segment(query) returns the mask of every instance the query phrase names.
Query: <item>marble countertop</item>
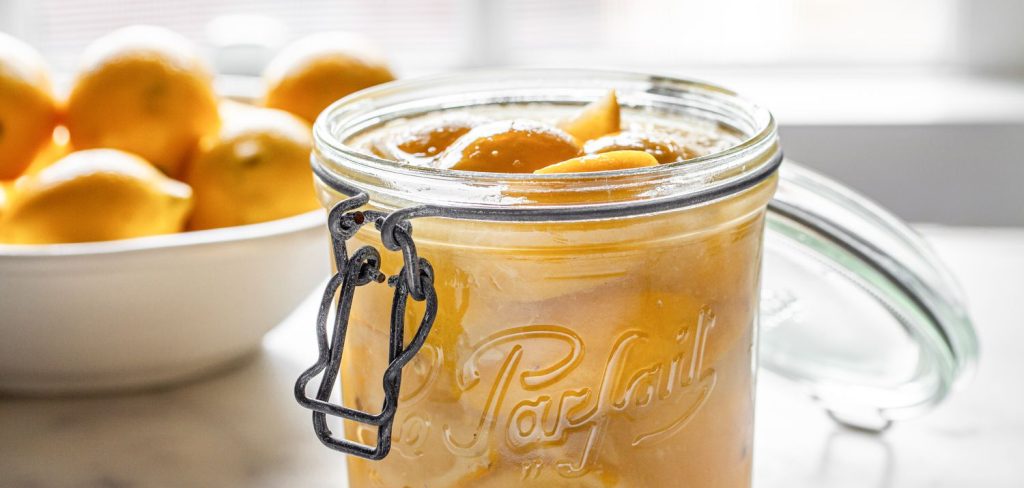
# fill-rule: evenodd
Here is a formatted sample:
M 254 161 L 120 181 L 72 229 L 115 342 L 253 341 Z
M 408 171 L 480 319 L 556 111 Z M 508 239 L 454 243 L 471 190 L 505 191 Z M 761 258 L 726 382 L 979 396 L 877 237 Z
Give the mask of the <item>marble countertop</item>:
M 202 381 L 162 391 L 107 397 L 64 399 L 0 398 L 0 487 L 48 488 L 53 487 L 344 487 L 346 474 L 343 456 L 323 448 L 311 433 L 309 414 L 294 403 L 291 391 L 294 379 L 315 354 L 312 327 L 315 303 L 308 301 L 266 338 L 262 352 L 235 367 Z M 975 380 L 924 418 L 899 423 L 883 435 L 872 435 L 836 427 L 817 407 L 777 379 L 763 374 L 759 386 L 755 466 L 756 488 L 787 487 L 1024 487 L 1024 417 L 1021 413 L 1024 331 L 1017 314 L 1024 292 L 1024 230 L 926 228 L 924 232 L 963 283 L 979 330 L 982 354 Z

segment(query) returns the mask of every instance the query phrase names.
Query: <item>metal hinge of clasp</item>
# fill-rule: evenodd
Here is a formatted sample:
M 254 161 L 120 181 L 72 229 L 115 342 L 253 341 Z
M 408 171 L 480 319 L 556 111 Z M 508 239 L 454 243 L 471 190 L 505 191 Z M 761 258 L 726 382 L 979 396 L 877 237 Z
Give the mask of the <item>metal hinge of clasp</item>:
M 314 431 L 324 445 L 345 453 L 375 460 L 383 459 L 390 452 L 392 427 L 397 406 L 403 368 L 416 354 L 424 343 L 436 316 L 437 302 L 432 268 L 427 260 L 418 257 L 412 238 L 412 229 L 406 214 L 355 210 L 369 202 L 367 195 L 360 192 L 336 204 L 329 213 L 328 220 L 337 272 L 328 281 L 319 309 L 316 326 L 319 355 L 316 363 L 301 374 L 295 383 L 294 394 L 299 404 L 312 411 Z M 378 250 L 370 246 L 361 247 L 349 256 L 346 244 L 362 226 L 372 221 L 381 234 L 382 242 L 388 250 L 402 252 L 404 264 L 399 273 L 387 279 L 389 285 L 395 288 L 390 317 L 389 362 L 383 376 L 384 400 L 379 413 L 373 414 L 329 402 L 339 374 L 355 289 L 361 286 L 385 281 Z M 326 415 L 377 427 L 377 445 L 371 446 L 334 436 L 327 424 Z M 425 302 L 425 311 L 414 336 L 407 346 L 404 342 L 405 314 L 408 298 Z M 314 398 L 310 398 L 306 392 L 308 383 L 321 372 L 321 379 Z M 332 335 L 328 341 L 327 324 L 332 303 L 336 303 Z

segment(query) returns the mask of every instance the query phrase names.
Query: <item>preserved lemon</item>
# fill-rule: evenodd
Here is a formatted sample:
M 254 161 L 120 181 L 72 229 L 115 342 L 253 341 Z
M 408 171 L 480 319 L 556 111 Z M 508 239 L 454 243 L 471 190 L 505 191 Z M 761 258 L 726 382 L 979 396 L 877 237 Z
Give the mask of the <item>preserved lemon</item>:
M 589 104 L 576 114 L 561 123 L 560 127 L 580 141 L 584 142 L 602 136 L 620 131 L 620 108 L 614 89 L 604 97 Z
M 639 168 L 658 165 L 658 161 L 647 152 L 626 150 L 627 151 L 616 151 L 582 156 L 554 164 L 534 171 L 535 174 L 549 174 L 595 172 Z
M 553 126 L 527 119 L 518 119 L 506 121 L 498 121 L 475 127 L 457 140 L 437 157 L 437 167 L 445 169 L 482 172 L 527 173 L 576 156 L 580 153 L 580 149 L 571 135 Z
M 425 122 L 395 134 L 388 133 L 372 141 L 371 150 L 376 155 L 390 160 L 403 161 L 419 164 L 428 164 L 428 160 L 446 149 L 459 138 L 464 135 L 472 129 L 489 121 L 487 118 L 463 113 L 451 113 Z
M 598 138 L 587 142 L 584 146 L 584 151 L 588 154 L 598 154 L 607 152 L 628 150 L 637 151 L 644 151 L 651 155 L 660 163 L 668 163 L 690 159 L 698 155 L 683 144 L 669 135 L 662 135 L 627 131 Z

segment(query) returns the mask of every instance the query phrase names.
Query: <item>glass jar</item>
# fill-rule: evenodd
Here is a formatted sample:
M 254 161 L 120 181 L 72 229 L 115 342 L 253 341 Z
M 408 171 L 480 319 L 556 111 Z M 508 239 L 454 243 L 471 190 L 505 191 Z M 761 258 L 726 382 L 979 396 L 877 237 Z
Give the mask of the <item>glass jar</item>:
M 348 468 L 352 488 L 411 486 L 665 486 L 739 487 L 750 485 L 759 314 L 762 324 L 761 365 L 805 385 L 839 422 L 877 430 L 942 400 L 975 356 L 975 340 L 954 283 L 918 239 L 895 219 L 848 191 L 788 162 L 780 176 L 782 154 L 771 113 L 725 89 L 697 82 L 633 73 L 562 70 L 509 70 L 444 76 L 389 84 L 347 97 L 324 112 L 316 123 L 313 161 L 320 197 L 328 209 L 338 272 L 325 293 L 318 325 L 321 356 L 296 384 L 296 399 L 313 411 L 317 434 L 326 445 L 350 453 Z M 627 116 L 668 123 L 684 117 L 719 124 L 743 135 L 744 142 L 728 150 L 680 163 L 615 172 L 548 175 L 475 173 L 415 167 L 378 159 L 349 143 L 363 133 L 417 115 L 495 105 L 535 103 L 576 108 L 599 97 L 614 88 Z M 768 228 L 765 297 L 760 298 L 764 229 Z M 339 373 L 344 407 L 329 402 Z M 307 383 L 320 374 L 320 387 L 307 396 Z

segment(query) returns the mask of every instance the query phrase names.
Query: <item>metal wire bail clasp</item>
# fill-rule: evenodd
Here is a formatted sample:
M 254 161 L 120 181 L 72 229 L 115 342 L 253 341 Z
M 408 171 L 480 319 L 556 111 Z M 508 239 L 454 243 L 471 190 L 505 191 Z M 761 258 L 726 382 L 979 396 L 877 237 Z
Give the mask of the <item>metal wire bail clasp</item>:
M 437 307 L 432 268 L 426 260 L 417 256 L 406 212 L 385 213 L 355 210 L 368 202 L 368 196 L 362 192 L 356 193 L 332 207 L 328 219 L 337 272 L 328 282 L 320 305 L 316 327 L 319 355 L 316 363 L 300 375 L 295 385 L 294 394 L 299 404 L 311 410 L 315 434 L 323 444 L 338 451 L 374 460 L 384 459 L 390 451 L 392 427 L 397 406 L 403 368 L 421 348 L 434 322 Z M 360 286 L 384 282 L 379 251 L 370 246 L 365 246 L 348 255 L 346 243 L 361 227 L 371 221 L 381 233 L 382 241 L 388 250 L 402 252 L 404 265 L 398 274 L 387 279 L 389 285 L 395 288 L 390 317 L 389 364 L 383 375 L 384 400 L 378 415 L 330 403 L 330 397 L 339 374 L 355 289 Z M 370 446 L 332 435 L 325 419 L 328 415 L 377 427 L 377 445 Z M 405 312 L 409 297 L 417 301 L 425 301 L 425 311 L 419 326 L 408 346 L 404 346 Z M 335 319 L 330 340 L 327 335 L 327 321 L 334 296 L 337 295 Z M 316 375 L 323 373 L 314 399 L 306 395 L 307 385 Z

